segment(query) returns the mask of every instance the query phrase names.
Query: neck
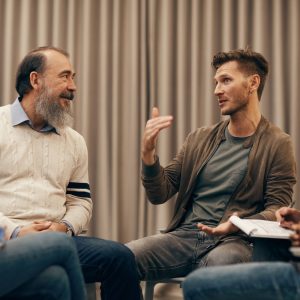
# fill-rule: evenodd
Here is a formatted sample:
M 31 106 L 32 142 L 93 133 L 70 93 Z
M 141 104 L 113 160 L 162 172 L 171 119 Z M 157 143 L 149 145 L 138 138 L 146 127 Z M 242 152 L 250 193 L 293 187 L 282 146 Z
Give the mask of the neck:
M 21 103 L 21 105 L 31 122 L 32 124 L 33 129 L 37 130 L 38 131 L 42 129 L 45 125 L 46 123 L 44 119 L 39 115 L 37 114 L 35 110 L 34 99 L 31 95 L 25 95 L 22 100 Z
M 250 109 L 249 109 L 245 111 L 240 111 L 230 116 L 230 121 L 228 127 L 229 133 L 234 136 L 239 137 L 245 137 L 250 136 L 254 134 L 259 123 L 261 119 L 261 113 L 259 109 L 258 105 Z

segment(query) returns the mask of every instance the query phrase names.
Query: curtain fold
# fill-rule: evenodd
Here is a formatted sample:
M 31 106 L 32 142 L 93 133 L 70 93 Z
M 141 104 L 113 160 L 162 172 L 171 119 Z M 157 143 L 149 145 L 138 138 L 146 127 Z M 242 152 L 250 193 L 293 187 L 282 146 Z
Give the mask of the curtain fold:
M 75 68 L 78 92 L 75 104 L 75 127 L 86 139 L 89 151 L 90 180 L 94 202 L 94 212 L 90 230 L 92 235 L 124 242 L 143 236 L 156 233 L 158 229 L 166 226 L 172 214 L 173 201 L 156 207 L 147 202 L 140 180 L 140 145 L 144 127 L 153 106 L 157 106 L 162 114 L 172 114 L 175 122 L 170 129 L 160 132 L 158 151 L 162 165 L 166 164 L 180 148 L 187 134 L 198 127 L 212 124 L 220 120 L 219 108 L 213 94 L 214 84 L 214 72 L 211 67 L 212 56 L 219 51 L 250 46 L 256 51 L 263 53 L 270 63 L 270 73 L 261 102 L 261 107 L 264 115 L 292 136 L 298 165 L 300 161 L 299 115 L 300 110 L 298 96 L 300 60 L 300 5 L 298 0 L 87 0 L 0 0 L 0 105 L 11 103 L 16 96 L 14 89 L 16 67 L 23 56 L 32 48 L 48 44 L 64 48 L 69 52 Z M 300 196 L 299 184 L 296 189 L 296 198 Z

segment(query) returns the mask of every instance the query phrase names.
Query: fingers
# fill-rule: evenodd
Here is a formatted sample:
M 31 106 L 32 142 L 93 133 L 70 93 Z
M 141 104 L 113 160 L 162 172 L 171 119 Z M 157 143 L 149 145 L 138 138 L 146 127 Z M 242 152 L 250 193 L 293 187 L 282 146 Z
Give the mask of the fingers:
M 290 236 L 292 243 L 293 246 L 300 246 L 300 224 L 293 224 L 290 228 L 296 232 Z
M 299 233 L 300 233 L 300 224 L 293 224 L 291 227 L 291 229 Z
M 35 226 L 35 229 L 38 231 L 42 231 L 50 228 L 51 224 L 52 223 L 48 224 L 39 224 Z
M 215 228 L 208 227 L 208 226 L 201 223 L 198 223 L 197 225 L 198 229 L 210 235 L 214 234 L 215 232 Z
M 157 107 L 153 107 L 151 116 L 153 117 L 151 118 L 155 118 L 159 116 L 159 111 Z
M 163 129 L 170 127 L 172 123 L 173 117 L 171 116 L 162 116 L 152 119 L 148 120 L 147 124 L 146 125 L 144 134 L 146 139 L 150 139 L 152 140 L 156 138 L 159 132 Z
M 24 236 L 31 233 L 35 233 L 47 229 L 51 226 L 52 222 L 48 221 L 44 222 L 40 221 L 36 221 L 32 223 L 21 227 L 19 233 L 18 232 L 18 237 Z
M 146 125 L 147 128 L 153 128 L 162 129 L 167 127 L 170 126 L 173 119 L 172 115 L 162 116 L 159 115 L 159 111 L 157 107 L 153 107 L 151 117 L 150 121 L 149 119 Z
M 280 226 L 284 228 L 291 229 L 294 224 L 294 222 L 289 221 L 285 221 L 283 218 L 280 222 Z
M 278 209 L 275 214 L 280 218 L 282 218 L 286 216 L 291 214 L 291 208 L 285 207 L 281 207 L 283 208 Z
M 52 222 L 48 221 L 45 222 L 35 221 L 33 227 L 36 231 L 39 231 L 47 229 L 52 225 Z
M 279 222 L 283 221 L 282 220 L 282 209 L 283 208 L 279 209 L 275 212 L 276 220 Z
M 300 234 L 298 233 L 296 233 L 292 235 L 291 234 L 290 238 L 292 242 L 292 245 L 295 246 L 300 246 Z
M 152 111 L 152 117 L 151 119 L 147 121 L 146 126 L 144 132 L 142 148 L 143 155 L 147 155 L 147 153 L 155 150 L 158 135 L 160 131 L 171 126 L 173 118 L 172 116 L 159 116 L 159 113 L 158 108 L 154 107 Z
M 280 222 L 282 226 L 287 222 L 295 223 L 300 221 L 300 212 L 296 209 L 287 207 L 283 207 L 276 211 L 276 215 L 277 221 L 279 221 Z

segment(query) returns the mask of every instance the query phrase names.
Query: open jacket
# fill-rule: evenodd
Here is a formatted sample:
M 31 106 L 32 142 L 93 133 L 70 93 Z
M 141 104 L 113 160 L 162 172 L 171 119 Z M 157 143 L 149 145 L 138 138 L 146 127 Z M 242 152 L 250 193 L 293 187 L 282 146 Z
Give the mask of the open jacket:
M 290 205 L 292 201 L 293 187 L 296 182 L 296 171 L 295 160 L 292 143 L 289 135 L 262 117 L 255 133 L 244 142 L 244 148 L 251 147 L 248 160 L 247 171 L 245 176 L 229 199 L 223 216 L 219 223 L 226 222 L 233 212 L 238 212 L 240 217 L 254 218 L 258 219 L 275 220 L 275 211 L 280 207 Z M 225 129 L 228 125 L 229 119 L 213 126 L 200 128 L 188 135 L 181 149 L 174 159 L 165 168 L 160 165 L 158 157 L 153 165 L 149 166 L 143 165 L 142 172 L 142 180 L 148 199 L 154 204 L 160 204 L 165 202 L 178 192 L 173 216 L 165 232 L 175 230 L 183 220 L 188 208 L 192 203 L 192 193 L 196 182 L 197 176 L 204 166 L 213 155 L 220 144 L 225 138 Z

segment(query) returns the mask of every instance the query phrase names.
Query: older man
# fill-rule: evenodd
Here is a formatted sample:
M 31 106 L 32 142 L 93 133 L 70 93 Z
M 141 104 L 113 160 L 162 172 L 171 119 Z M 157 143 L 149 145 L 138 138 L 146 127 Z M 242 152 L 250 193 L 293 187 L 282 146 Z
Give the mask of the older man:
M 103 300 L 124 299 L 125 293 L 129 299 L 140 299 L 140 293 L 136 269 L 133 254 L 124 246 L 116 242 L 88 237 L 77 236 L 86 229 L 91 217 L 92 205 L 88 176 L 88 158 L 86 145 L 82 136 L 70 127 L 72 116 L 71 108 L 76 89 L 74 78 L 75 74 L 67 54 L 64 50 L 52 47 L 40 47 L 28 53 L 19 66 L 17 74 L 16 87 L 19 96 L 12 105 L 8 105 L 0 108 L 0 209 L 3 213 L 8 239 L 16 238 L 30 234 L 48 231 L 64 232 L 74 238 L 84 277 L 86 282 L 101 282 L 101 295 Z

